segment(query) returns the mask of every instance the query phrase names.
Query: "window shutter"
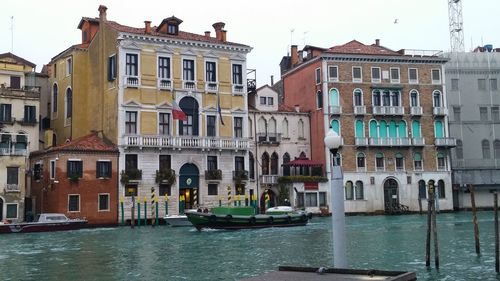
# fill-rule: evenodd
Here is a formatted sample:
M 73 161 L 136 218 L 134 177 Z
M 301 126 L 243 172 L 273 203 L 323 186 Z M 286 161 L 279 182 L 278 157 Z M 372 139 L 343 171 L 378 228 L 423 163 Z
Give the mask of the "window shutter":
M 70 178 L 71 176 L 71 162 L 69 161 L 67 161 L 67 177 Z

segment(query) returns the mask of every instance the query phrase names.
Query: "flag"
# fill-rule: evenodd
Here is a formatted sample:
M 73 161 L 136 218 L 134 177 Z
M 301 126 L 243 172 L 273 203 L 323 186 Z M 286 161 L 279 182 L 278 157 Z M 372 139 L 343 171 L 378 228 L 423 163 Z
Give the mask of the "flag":
M 187 117 L 185 113 L 184 113 L 180 107 L 175 101 L 176 100 L 172 100 L 172 106 L 173 104 L 172 113 L 174 121 L 176 119 L 177 119 L 181 121 L 187 121 Z
M 223 126 L 225 125 L 222 117 L 221 110 L 220 101 L 220 97 L 218 93 L 217 96 L 217 109 L 219 116 L 220 121 Z

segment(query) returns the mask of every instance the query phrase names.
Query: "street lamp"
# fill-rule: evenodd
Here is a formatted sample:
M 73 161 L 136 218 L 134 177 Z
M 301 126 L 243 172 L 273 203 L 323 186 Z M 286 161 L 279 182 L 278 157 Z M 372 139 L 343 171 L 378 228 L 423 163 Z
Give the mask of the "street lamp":
M 343 179 L 343 175 L 340 163 L 336 164 L 334 159 L 338 150 L 342 145 L 340 136 L 332 130 L 329 131 L 324 139 L 325 146 L 330 150 L 331 156 L 331 179 L 330 177 L 331 191 L 330 193 L 332 210 L 332 229 L 333 243 L 334 267 L 339 268 L 347 268 L 346 253 L 345 217 L 344 202 Z

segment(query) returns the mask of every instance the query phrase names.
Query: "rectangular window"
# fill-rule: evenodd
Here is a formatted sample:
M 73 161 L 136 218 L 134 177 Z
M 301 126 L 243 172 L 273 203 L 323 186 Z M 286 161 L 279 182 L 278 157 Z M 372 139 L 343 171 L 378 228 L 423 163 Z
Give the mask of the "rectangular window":
M 110 161 L 97 161 L 96 164 L 96 178 L 111 178 L 112 172 L 112 162 Z
M 209 82 L 215 82 L 217 81 L 216 70 L 216 63 L 211 61 L 207 61 L 206 64 L 206 81 Z
M 491 79 L 490 80 L 490 90 L 492 91 L 496 91 L 498 90 L 497 79 L 493 78 Z
M 352 72 L 353 82 L 362 82 L 362 71 L 361 67 L 352 67 Z
M 404 158 L 400 157 L 396 157 L 396 170 L 399 171 L 403 171 L 404 169 Z
M 137 170 L 138 168 L 138 155 L 136 154 L 126 154 L 125 157 L 125 170 L 128 171 L 133 170 Z
M 21 77 L 19 76 L 10 76 L 10 88 L 13 89 L 21 89 Z
M 454 91 L 458 91 L 459 89 L 459 79 L 451 79 L 451 90 Z
M 384 158 L 382 157 L 377 157 L 376 160 L 376 169 L 380 171 L 380 170 L 384 170 Z
M 185 59 L 183 61 L 183 80 L 188 81 L 193 81 L 195 80 L 195 76 L 194 61 L 195 60 Z
M 321 70 L 320 68 L 316 68 L 315 71 L 315 78 L 316 84 L 320 84 L 321 82 Z
M 417 68 L 409 68 L 408 71 L 409 78 L 409 82 L 410 84 L 414 84 L 418 83 L 418 72 Z
M 481 107 L 479 108 L 480 112 L 480 121 L 486 121 L 488 120 L 488 116 L 487 107 Z
M 211 137 L 215 137 L 216 135 L 216 116 L 209 116 L 211 115 L 207 116 L 207 136 Z
M 208 195 L 218 195 L 218 184 L 214 183 L 209 183 L 208 186 Z
M 243 118 L 241 117 L 234 117 L 234 137 L 238 138 L 242 138 L 243 136 Z
M 171 196 L 171 185 L 162 183 L 160 184 L 159 185 L 159 196 L 163 196 L 168 195 L 166 196 Z
M 99 205 L 98 211 L 108 211 L 110 210 L 109 205 L 110 205 L 109 200 L 109 194 L 99 194 L 98 197 L 98 207 Z
M 324 207 L 328 205 L 327 201 L 326 192 L 319 192 L 319 203 L 320 207 Z
M 400 81 L 400 69 L 398 68 L 390 68 L 391 82 L 392 83 L 399 83 Z
M 440 199 L 444 199 L 445 197 L 445 188 L 444 184 L 439 185 L 438 183 L 438 196 Z
M 193 115 L 187 115 L 187 121 L 184 121 L 183 120 L 181 128 L 182 127 L 181 135 L 192 136 L 193 134 Z
M 10 185 L 18 185 L 19 172 L 19 168 L 17 167 L 7 167 L 7 184 Z
M 168 57 L 158 57 L 158 78 L 163 79 L 170 79 L 170 58 Z
M 478 90 L 485 91 L 486 89 L 486 79 L 478 79 Z
M 245 170 L 244 165 L 244 157 L 240 156 L 236 156 L 235 159 L 235 170 L 238 171 L 243 171 Z
M 317 193 L 306 193 L 305 196 L 305 207 L 316 207 L 318 206 L 317 197 Z
M 71 195 L 68 195 L 68 211 L 71 212 L 79 212 L 80 210 L 80 195 L 76 195 L 75 194 Z
M 266 105 L 267 103 L 267 98 L 265 97 L 260 97 L 260 104 L 262 105 Z
M 72 59 L 70 58 L 69 57 L 66 61 L 66 76 L 68 76 L 72 74 Z
M 0 122 L 11 122 L 12 118 L 12 113 L 11 108 L 12 110 L 12 105 L 10 104 L 0 104 Z
M 365 159 L 364 155 L 360 155 L 358 156 L 357 157 L 357 167 L 360 168 L 365 168 Z
M 380 83 L 381 81 L 381 71 L 380 67 L 372 67 L 371 70 L 371 79 L 372 83 Z
M 232 80 L 234 85 L 243 85 L 242 67 L 242 65 L 240 64 L 233 64 L 232 67 L 232 72 L 233 80 Z
M 136 134 L 137 132 L 137 112 L 133 111 L 126 111 L 125 122 L 125 130 L 126 134 Z
M 36 106 L 31 106 L 25 105 L 24 108 L 24 120 L 22 120 L 26 123 L 36 123 Z
M 116 79 L 116 55 L 111 55 L 113 56 L 108 57 L 108 81 L 112 81 Z
M 499 122 L 500 121 L 500 117 L 499 108 L 498 106 L 493 106 L 495 107 L 491 107 L 491 115 L 492 121 L 497 122 Z
M 421 159 L 414 159 L 414 168 L 416 171 L 420 171 L 423 170 L 422 161 Z
M 455 106 L 454 105 L 453 110 L 454 121 L 458 121 L 457 122 L 461 121 L 461 108 L 459 106 Z
M 43 171 L 42 164 L 37 163 L 37 164 L 34 165 L 33 170 L 33 178 L 36 182 L 37 181 L 41 179 L 42 179 L 42 175 Z
M 83 176 L 83 161 L 79 160 L 68 160 L 67 163 L 67 177 L 70 178 L 75 177 L 82 178 Z
M 170 135 L 170 114 L 168 113 L 159 113 L 159 134 L 162 135 Z
M 217 156 L 207 156 L 207 169 L 210 171 L 216 170 L 218 169 L 217 162 Z
M 431 70 L 432 82 L 433 84 L 437 84 L 441 83 L 441 79 L 440 70 L 438 69 L 433 69 Z
M 169 155 L 160 155 L 159 158 L 159 169 L 160 171 L 169 170 L 171 169 L 171 156 Z
M 268 97 L 267 100 L 267 104 L 269 105 L 273 105 L 274 104 L 274 100 L 273 97 Z
M 297 192 L 297 207 L 304 207 L 304 193 L 302 192 Z
M 55 179 L 56 173 L 56 160 L 50 160 L 50 179 Z
M 124 73 L 128 76 L 138 76 L 138 55 L 136 54 L 128 54 L 127 52 L 126 57 L 126 73 Z
M 329 80 L 334 82 L 338 81 L 338 67 L 336 66 L 329 66 L 328 69 L 329 76 Z
M 6 219 L 17 219 L 18 217 L 18 204 L 6 204 Z
M 137 196 L 138 194 L 138 188 L 137 184 L 127 184 L 125 188 L 125 196 Z

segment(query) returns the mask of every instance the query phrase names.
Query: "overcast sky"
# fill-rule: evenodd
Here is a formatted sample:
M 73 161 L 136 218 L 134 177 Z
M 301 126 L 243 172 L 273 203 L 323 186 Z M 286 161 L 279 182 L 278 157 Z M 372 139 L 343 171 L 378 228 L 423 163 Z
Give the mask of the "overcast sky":
M 174 15 L 183 20 L 180 30 L 201 34 L 205 31 L 213 31 L 212 24 L 218 21 L 225 21 L 228 41 L 250 45 L 253 49 L 247 60 L 247 67 L 257 69 L 257 82 L 259 86 L 270 83 L 270 76 L 274 75 L 274 81 L 279 80 L 279 62 L 288 51 L 291 44 L 299 45 L 299 50 L 305 44 L 325 48 L 346 43 L 353 39 L 369 45 L 380 37 L 382 45 L 395 50 L 404 49 L 448 50 L 450 45 L 448 26 L 448 0 L 310 0 L 306 1 L 286 0 L 257 0 L 249 1 L 227 0 L 136 1 L 124 0 L 47 1 L 35 0 L 2 0 L 0 20 L 0 53 L 11 52 L 11 16 L 14 22 L 13 53 L 35 63 L 38 71 L 54 56 L 71 45 L 81 42 L 81 32 L 76 28 L 82 16 L 97 17 L 100 3 L 108 7 L 107 18 L 124 25 L 143 27 L 143 20 L 151 20 L 153 26 L 158 24 L 165 18 Z M 472 47 L 489 43 L 500 48 L 500 0 L 463 0 L 463 9 L 465 48 L 468 52 Z

